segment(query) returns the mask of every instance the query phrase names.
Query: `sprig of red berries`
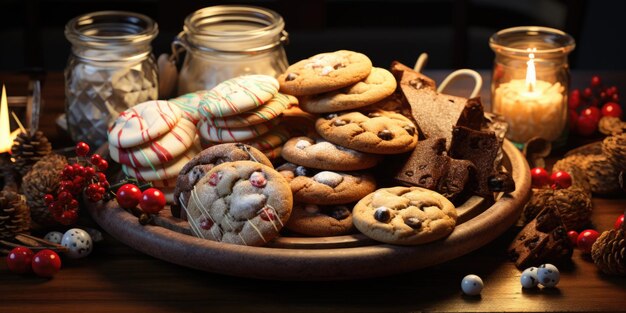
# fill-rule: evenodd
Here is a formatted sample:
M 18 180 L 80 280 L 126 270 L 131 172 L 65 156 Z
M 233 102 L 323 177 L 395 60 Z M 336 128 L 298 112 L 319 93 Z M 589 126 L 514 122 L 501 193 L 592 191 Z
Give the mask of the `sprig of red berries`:
M 129 211 L 138 217 L 140 224 L 145 225 L 151 222 L 154 215 L 159 213 L 166 206 L 166 201 L 164 193 L 156 188 L 152 188 L 150 184 L 142 186 L 138 186 L 132 183 L 126 183 L 119 187 L 116 192 L 116 197 L 120 207 Z M 146 189 L 143 192 L 142 189 Z
M 548 186 L 553 189 L 564 189 L 569 188 L 572 184 L 572 179 L 570 175 L 565 171 L 556 171 L 550 175 L 545 169 L 540 167 L 535 168 L 531 169 L 531 187 L 540 189 Z
M 598 124 L 601 118 L 606 116 L 622 118 L 622 109 L 619 103 L 619 93 L 616 86 L 607 87 L 603 85 L 600 77 L 596 75 L 591 78 L 590 85 L 582 90 L 576 88 L 570 92 L 568 103 L 570 122 L 570 130 L 578 133 L 584 136 L 589 136 L 595 133 L 598 128 Z
M 79 202 L 77 199 L 84 193 L 88 200 L 92 202 L 97 202 L 102 200 L 109 186 L 106 175 L 104 173 L 108 167 L 108 161 L 98 154 L 94 154 L 88 158 L 87 156 L 90 150 L 89 145 L 83 142 L 80 142 L 76 145 L 75 150 L 77 157 L 75 163 L 69 164 L 64 167 L 61 173 L 61 179 L 56 196 L 52 194 L 46 194 L 44 197 L 44 202 L 55 220 L 64 225 L 72 225 L 78 220 Z

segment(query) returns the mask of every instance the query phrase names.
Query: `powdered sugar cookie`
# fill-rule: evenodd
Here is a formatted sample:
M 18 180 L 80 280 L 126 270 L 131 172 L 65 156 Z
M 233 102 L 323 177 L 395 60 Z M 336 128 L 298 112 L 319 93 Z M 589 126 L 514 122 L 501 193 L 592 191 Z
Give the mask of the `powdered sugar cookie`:
M 167 101 L 158 100 L 146 101 L 126 110 L 119 115 L 109 129 L 108 134 L 108 141 L 110 145 L 121 148 L 129 148 L 149 142 L 171 131 L 181 118 L 182 112 L 176 105 Z
M 176 158 L 189 149 L 193 144 L 196 137 L 196 128 L 192 121 L 182 118 L 171 131 L 160 137 L 150 142 L 130 148 L 120 148 L 113 146 L 109 146 L 109 153 L 112 159 L 119 163 L 134 167 L 150 167 L 169 162 Z
M 218 128 L 208 125 L 204 119 L 198 126 L 200 134 L 206 141 L 217 143 L 240 142 L 250 140 L 258 137 L 268 132 L 281 121 L 278 119 L 273 119 L 266 123 L 254 125 L 246 127 L 236 128 Z
M 172 161 L 151 167 L 132 167 L 122 164 L 122 171 L 127 175 L 142 181 L 146 181 L 167 180 L 176 177 L 185 164 L 195 156 L 201 150 L 194 145 L 182 155 Z
M 371 154 L 361 152 L 336 145 L 318 137 L 313 138 L 303 136 L 292 138 L 285 143 L 282 155 L 284 159 L 290 162 L 308 167 L 327 170 L 339 170 L 348 171 L 366 169 L 374 166 L 383 158 L 379 155 Z
M 279 235 L 280 231 L 289 218 L 292 209 L 293 201 L 289 185 L 283 177 L 272 168 L 257 162 L 245 161 L 237 161 L 224 163 L 216 166 L 212 169 L 197 183 L 192 191 L 186 210 L 188 214 L 188 221 L 193 233 L 198 237 L 228 243 L 256 246 L 263 245 Z
M 373 239 L 387 243 L 405 245 L 413 245 L 427 243 L 445 237 L 452 232 L 456 224 L 457 215 L 455 206 L 446 198 L 434 191 L 418 187 L 394 187 L 380 189 L 368 195 L 358 202 L 353 210 L 353 223 L 363 233 Z
M 292 96 L 279 93 L 277 93 L 273 98 L 261 106 L 252 110 L 244 112 L 240 114 L 227 117 L 218 118 L 218 117 L 207 119 L 207 124 L 219 128 L 238 128 L 265 123 L 280 116 L 286 109 L 298 104 L 298 99 Z
M 206 95 L 200 102 L 199 113 L 207 119 L 218 117 L 225 117 L 239 114 L 261 106 L 274 97 L 278 90 L 278 82 L 275 78 L 265 75 L 247 75 L 233 78 L 225 81 L 219 84 L 209 91 Z

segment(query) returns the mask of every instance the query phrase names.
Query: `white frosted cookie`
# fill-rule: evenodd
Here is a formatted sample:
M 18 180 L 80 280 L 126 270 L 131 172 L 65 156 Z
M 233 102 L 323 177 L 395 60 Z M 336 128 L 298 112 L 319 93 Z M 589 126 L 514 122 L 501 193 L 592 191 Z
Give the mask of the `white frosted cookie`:
M 200 150 L 195 144 L 190 149 L 180 156 L 172 161 L 151 167 L 132 167 L 122 164 L 122 171 L 127 175 L 142 181 L 168 180 L 177 177 L 180 171 L 188 161 L 192 159 Z
M 279 93 L 277 93 L 273 98 L 261 106 L 252 110 L 244 112 L 240 114 L 226 117 L 216 117 L 207 119 L 207 123 L 213 127 L 222 128 L 234 128 L 247 127 L 253 125 L 265 123 L 280 116 L 283 112 L 293 106 L 298 104 L 298 99 L 292 96 Z
M 223 163 L 212 168 L 193 188 L 186 210 L 189 224 L 194 234 L 198 237 L 227 243 L 256 246 L 263 245 L 279 235 L 280 231 L 290 216 L 293 204 L 292 194 L 289 185 L 283 177 L 272 168 L 257 162 L 247 161 L 236 161 Z
M 370 238 L 386 243 L 404 245 L 416 245 L 431 242 L 447 236 L 453 231 L 456 224 L 457 215 L 455 206 L 447 199 L 437 192 L 418 187 L 394 187 L 379 189 L 360 200 L 353 209 L 353 222 L 357 229 Z
M 201 137 L 208 142 L 219 143 L 239 142 L 251 140 L 260 136 L 268 132 L 281 121 L 278 119 L 274 119 L 266 123 L 238 128 L 218 128 L 211 126 L 204 120 L 199 123 L 198 127 Z
M 192 121 L 182 118 L 171 131 L 162 136 L 144 144 L 130 148 L 120 148 L 113 146 L 109 146 L 109 153 L 112 159 L 119 163 L 134 167 L 150 167 L 169 162 L 181 155 L 193 145 L 196 137 L 196 128 Z
M 260 150 L 265 151 L 273 150 L 280 147 L 289 139 L 290 135 L 286 128 L 281 125 L 273 128 L 268 132 L 259 137 L 250 140 L 245 142 L 244 143 L 254 147 Z
M 176 105 L 167 101 L 156 100 L 143 102 L 120 113 L 108 131 L 108 141 L 110 145 L 121 148 L 129 148 L 149 142 L 171 131 L 181 118 L 182 112 Z
M 198 109 L 201 100 L 208 92 L 208 90 L 202 90 L 194 92 L 185 94 L 178 97 L 167 100 L 177 105 L 181 109 L 183 113 L 182 117 L 196 124 L 200 121 L 200 115 Z
M 265 75 L 246 75 L 233 78 L 225 81 L 219 84 L 209 91 L 206 95 L 200 102 L 199 113 L 206 119 L 217 117 L 225 117 L 239 114 L 261 106 L 274 97 L 279 88 L 278 81 L 273 77 Z

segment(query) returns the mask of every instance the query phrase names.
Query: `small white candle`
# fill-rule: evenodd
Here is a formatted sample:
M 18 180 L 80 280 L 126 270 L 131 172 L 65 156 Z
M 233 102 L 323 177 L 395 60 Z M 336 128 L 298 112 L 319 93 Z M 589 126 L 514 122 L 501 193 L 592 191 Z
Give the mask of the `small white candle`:
M 501 114 L 505 120 L 509 123 L 508 138 L 515 142 L 524 143 L 533 137 L 540 137 L 549 141 L 553 141 L 557 139 L 564 129 L 566 120 L 564 107 L 565 103 L 563 96 L 564 87 L 559 82 L 552 84 L 545 81 L 536 79 L 534 60 L 534 54 L 530 52 L 526 72 L 526 79 L 512 80 L 497 87 L 493 99 L 493 106 L 494 112 Z
M 0 153 L 4 153 L 10 151 L 13 144 L 13 138 L 11 135 L 7 100 L 5 86 L 3 85 L 2 89 L 2 93 L 0 101 Z

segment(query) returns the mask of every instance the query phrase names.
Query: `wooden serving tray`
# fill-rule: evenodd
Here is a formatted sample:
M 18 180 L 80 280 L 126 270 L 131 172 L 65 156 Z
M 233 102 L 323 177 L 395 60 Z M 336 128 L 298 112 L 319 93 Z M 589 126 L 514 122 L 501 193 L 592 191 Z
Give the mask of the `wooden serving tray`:
M 137 217 L 118 207 L 116 201 L 89 205 L 88 210 L 93 218 L 103 229 L 122 242 L 139 251 L 169 262 L 205 271 L 237 276 L 277 280 L 340 280 L 384 276 L 413 270 L 438 264 L 466 254 L 492 241 L 516 222 L 530 194 L 530 173 L 528 165 L 520 151 L 506 139 L 503 145 L 504 156 L 503 165 L 511 173 L 516 184 L 516 190 L 508 194 L 499 194 L 495 203 L 490 206 L 480 197 L 473 197 L 457 208 L 459 215 L 458 223 L 451 235 L 444 239 L 418 246 L 398 246 L 376 242 L 361 234 L 320 238 L 306 237 L 280 237 L 264 247 L 241 246 L 202 239 L 192 236 L 187 223 L 172 217 L 166 211 L 156 219 L 156 225 L 139 225 Z

